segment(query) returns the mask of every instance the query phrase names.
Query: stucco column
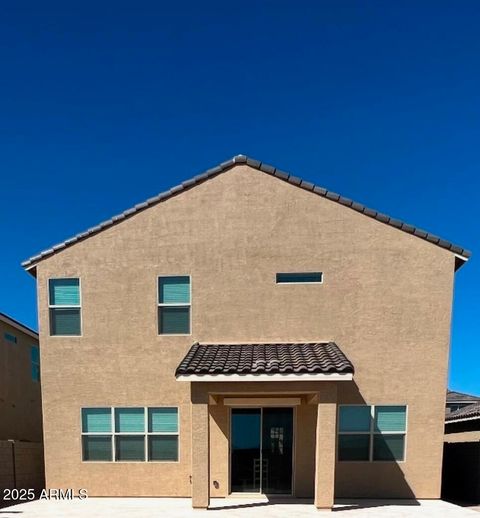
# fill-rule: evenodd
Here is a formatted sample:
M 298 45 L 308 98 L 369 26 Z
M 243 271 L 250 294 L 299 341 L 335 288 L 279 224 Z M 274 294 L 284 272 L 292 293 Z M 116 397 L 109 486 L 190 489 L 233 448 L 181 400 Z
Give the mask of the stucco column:
M 337 405 L 337 385 L 333 382 L 323 382 L 318 394 L 318 408 L 316 434 L 315 494 L 315 505 L 318 509 L 331 510 L 334 502 L 335 468 L 336 456 L 336 427 Z
M 192 508 L 207 509 L 209 505 L 209 423 L 208 394 L 204 393 L 199 385 L 192 382 L 191 391 L 192 413 Z

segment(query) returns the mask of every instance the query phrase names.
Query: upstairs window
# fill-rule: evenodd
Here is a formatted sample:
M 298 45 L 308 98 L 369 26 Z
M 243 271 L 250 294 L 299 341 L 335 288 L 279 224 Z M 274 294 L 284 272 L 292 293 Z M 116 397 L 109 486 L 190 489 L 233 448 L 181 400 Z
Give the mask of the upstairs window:
M 189 335 L 191 332 L 191 285 L 189 276 L 166 276 L 158 278 L 158 331 L 160 335 Z
M 293 272 L 289 273 L 276 273 L 276 284 L 292 284 L 315 283 L 319 284 L 323 282 L 323 272 Z
M 49 279 L 49 300 L 50 336 L 81 336 L 81 313 L 80 290 L 80 283 L 78 278 L 59 278 L 59 279 Z
M 36 382 L 40 382 L 40 365 L 39 348 L 36 346 L 32 346 L 31 349 L 31 374 L 32 380 Z

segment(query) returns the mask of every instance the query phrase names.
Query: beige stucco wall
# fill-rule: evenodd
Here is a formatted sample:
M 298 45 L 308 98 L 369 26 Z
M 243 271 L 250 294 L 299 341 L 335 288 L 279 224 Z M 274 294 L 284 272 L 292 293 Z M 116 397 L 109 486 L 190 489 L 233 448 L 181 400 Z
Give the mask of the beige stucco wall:
M 337 465 L 336 496 L 403 496 L 412 493 L 421 499 L 440 496 L 440 473 L 453 280 L 454 257 L 450 252 L 241 164 L 219 176 L 143 212 L 45 260 L 38 264 L 39 311 L 43 384 L 46 467 L 48 487 L 87 487 L 92 495 L 189 495 L 192 451 L 190 385 L 174 381 L 175 368 L 193 342 L 335 340 L 356 366 L 355 383 L 340 384 L 337 398 L 341 402 L 408 404 L 407 457 L 405 463 L 342 463 Z M 81 463 L 80 407 L 100 405 L 177 405 L 180 410 L 180 463 Z M 188 273 L 192 279 L 192 335 L 188 337 L 157 336 L 157 276 Z M 48 337 L 47 278 L 73 276 L 81 277 L 82 295 L 83 337 Z M 324 271 L 323 285 L 275 285 L 276 271 L 316 271 Z M 211 475 L 226 477 L 225 460 L 214 456 Z M 302 462 L 310 474 L 314 467 L 304 455 Z M 316 417 L 305 412 L 305 423 L 313 423 Z
M 0 439 L 13 439 L 27 441 L 42 441 L 42 435 L 41 398 L 40 383 L 32 380 L 31 373 L 31 346 L 38 346 L 38 339 L 26 333 L 4 321 L 0 319 Z M 17 343 L 13 343 L 4 339 L 4 333 L 8 333 L 17 337 Z

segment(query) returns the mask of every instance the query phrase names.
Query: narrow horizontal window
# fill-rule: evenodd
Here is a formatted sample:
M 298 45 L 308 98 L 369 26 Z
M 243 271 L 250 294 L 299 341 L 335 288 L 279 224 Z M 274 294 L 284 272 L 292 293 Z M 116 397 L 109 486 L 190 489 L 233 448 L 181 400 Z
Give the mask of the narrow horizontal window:
M 159 277 L 158 282 L 158 333 L 162 335 L 177 335 L 190 334 L 191 324 L 191 301 L 190 276 L 168 276 L 166 277 Z
M 81 315 L 80 292 L 80 283 L 78 278 L 60 278 L 58 279 L 49 279 L 49 302 L 50 336 L 77 336 L 81 335 Z
M 322 272 L 295 272 L 291 273 L 276 273 L 276 281 L 278 284 L 285 283 L 321 283 L 323 279 L 323 275 Z

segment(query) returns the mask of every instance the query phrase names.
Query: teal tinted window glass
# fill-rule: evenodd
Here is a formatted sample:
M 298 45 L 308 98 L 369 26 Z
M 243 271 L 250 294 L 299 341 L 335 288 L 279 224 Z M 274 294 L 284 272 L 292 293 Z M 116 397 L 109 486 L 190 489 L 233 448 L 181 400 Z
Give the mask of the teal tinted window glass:
M 190 278 L 187 276 L 176 276 L 174 277 L 159 277 L 159 304 L 190 304 Z
M 40 381 L 40 367 L 39 350 L 37 346 L 32 346 L 31 349 L 31 376 L 33 381 Z
M 406 427 L 406 406 L 375 406 L 375 430 L 383 432 L 404 432 Z
M 111 432 L 111 408 L 82 408 L 82 432 L 102 432 L 106 433 Z
M 144 408 L 115 408 L 115 432 L 144 432 L 145 425 L 144 418 Z
M 297 272 L 293 273 L 276 273 L 276 283 L 317 283 L 322 282 L 322 272 Z
M 64 278 L 62 279 L 50 279 L 49 283 L 50 305 L 67 306 L 76 306 L 80 305 L 80 295 L 79 278 Z
M 159 330 L 159 334 L 190 334 L 190 307 L 162 306 L 158 308 Z
M 16 336 L 11 334 L 7 332 L 5 332 L 4 335 L 4 339 L 9 342 L 13 343 L 17 343 L 17 338 Z
M 39 348 L 35 346 L 32 346 L 31 349 L 31 361 L 34 363 L 39 363 L 40 360 L 39 355 Z
M 50 308 L 50 334 L 53 336 L 79 336 L 81 333 L 80 308 L 77 309 L 73 308 L 66 309 L 62 308 Z
M 366 405 L 359 405 L 357 406 L 340 406 L 339 423 L 339 432 L 370 432 L 371 416 L 371 407 Z
M 120 461 L 145 461 L 145 435 L 135 436 L 131 436 L 115 435 L 115 460 Z
M 40 366 L 38 365 L 32 364 L 31 367 L 31 376 L 33 381 L 39 382 L 40 380 Z
M 148 424 L 149 432 L 178 432 L 178 408 L 148 408 Z
M 149 446 L 149 450 L 148 461 L 178 461 L 178 436 L 174 435 L 173 436 L 167 435 L 148 436 Z
M 405 435 L 401 434 L 374 434 L 373 460 L 382 461 L 400 461 L 404 460 Z
M 351 434 L 340 434 L 338 438 L 338 457 L 339 461 L 369 461 L 370 438 L 370 434 L 363 434 L 359 435 Z
M 83 461 L 112 461 L 112 440 L 111 436 L 99 436 L 95 435 L 89 436 L 85 435 L 82 437 Z

